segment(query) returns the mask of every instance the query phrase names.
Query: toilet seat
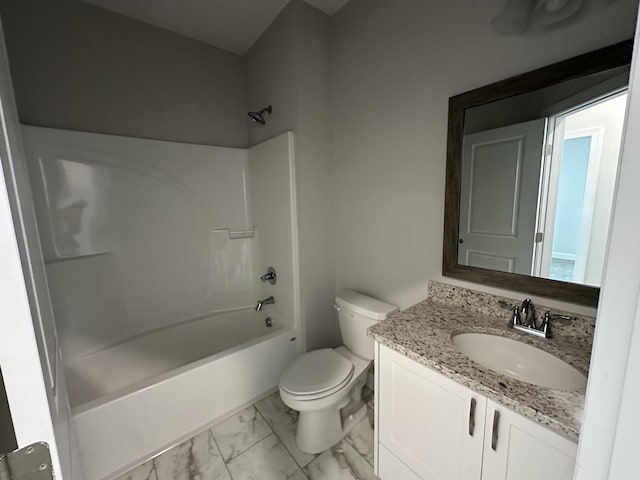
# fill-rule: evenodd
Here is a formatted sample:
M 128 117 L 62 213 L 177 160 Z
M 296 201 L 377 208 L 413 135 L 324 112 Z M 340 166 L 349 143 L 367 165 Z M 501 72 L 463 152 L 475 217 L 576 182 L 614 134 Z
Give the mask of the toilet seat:
M 339 390 L 351 380 L 354 370 L 354 364 L 331 348 L 312 351 L 304 354 L 296 359 L 283 373 L 280 380 L 280 388 L 294 398 L 301 400 L 313 400 L 327 396 Z

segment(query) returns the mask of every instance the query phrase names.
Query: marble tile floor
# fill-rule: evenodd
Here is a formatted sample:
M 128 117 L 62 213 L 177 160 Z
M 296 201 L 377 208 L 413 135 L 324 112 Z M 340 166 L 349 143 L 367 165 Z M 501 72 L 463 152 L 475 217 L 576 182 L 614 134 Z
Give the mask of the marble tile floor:
M 297 413 L 283 404 L 277 392 L 219 423 L 207 430 L 138 467 L 118 479 L 125 480 L 376 480 L 373 470 L 373 396 L 371 390 L 365 387 L 362 393 L 368 407 L 368 415 L 352 429 L 348 435 L 337 445 L 317 455 L 308 454 L 299 450 L 295 444 L 295 433 Z

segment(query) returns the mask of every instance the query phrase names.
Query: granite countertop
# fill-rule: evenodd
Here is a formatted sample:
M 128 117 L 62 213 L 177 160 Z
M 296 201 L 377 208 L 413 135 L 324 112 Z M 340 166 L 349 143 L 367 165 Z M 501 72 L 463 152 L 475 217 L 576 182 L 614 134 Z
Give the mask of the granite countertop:
M 377 341 L 499 403 L 577 443 L 580 432 L 585 390 L 569 392 L 534 385 L 510 378 L 492 371 L 476 363 L 457 350 L 450 341 L 452 336 L 461 333 L 486 333 L 510 338 L 536 347 L 562 359 L 584 374 L 588 373 L 595 321 L 589 317 L 576 317 L 570 324 L 554 330 L 554 339 L 543 339 L 507 328 L 509 312 L 503 303 L 516 301 L 431 282 L 429 299 L 394 315 L 369 328 L 368 334 Z M 544 312 L 538 307 L 538 316 Z

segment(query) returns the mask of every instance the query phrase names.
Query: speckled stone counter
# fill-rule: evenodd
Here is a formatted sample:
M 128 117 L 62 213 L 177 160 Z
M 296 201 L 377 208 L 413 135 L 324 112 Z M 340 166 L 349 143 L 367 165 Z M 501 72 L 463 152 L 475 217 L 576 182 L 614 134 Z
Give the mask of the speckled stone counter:
M 533 385 L 498 374 L 476 363 L 457 350 L 450 340 L 456 334 L 474 332 L 505 336 L 536 347 L 560 358 L 584 373 L 588 372 L 595 322 L 593 318 L 568 314 L 575 318 L 566 324 L 554 323 L 554 339 L 541 339 L 506 327 L 512 312 L 509 307 L 515 300 L 482 293 L 458 287 L 432 282 L 430 286 L 428 299 L 371 327 L 367 333 L 375 340 L 499 403 L 527 417 L 576 442 L 579 436 L 585 391 L 569 392 Z M 557 313 L 565 313 L 536 304 L 536 315 L 541 317 L 547 309 Z

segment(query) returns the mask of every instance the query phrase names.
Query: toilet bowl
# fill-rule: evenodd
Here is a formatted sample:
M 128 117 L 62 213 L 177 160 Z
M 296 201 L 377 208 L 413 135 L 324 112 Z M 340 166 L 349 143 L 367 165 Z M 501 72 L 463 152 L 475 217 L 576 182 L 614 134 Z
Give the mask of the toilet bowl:
M 366 382 L 366 376 L 372 364 L 371 360 L 362 359 L 352 354 L 343 346 L 336 349 L 325 349 L 313 351 L 306 355 L 298 358 L 283 375 L 280 381 L 280 394 L 284 403 L 291 408 L 300 412 L 296 436 L 296 442 L 300 450 L 310 453 L 319 453 L 339 442 L 355 423 L 359 422 L 366 414 L 366 407 L 361 397 L 362 389 Z M 308 377 L 303 373 L 306 366 L 314 371 Z
M 340 328 L 345 345 L 334 349 L 321 349 L 308 352 L 299 357 L 284 370 L 279 383 L 280 396 L 285 404 L 299 413 L 296 437 L 297 446 L 302 451 L 315 454 L 323 451 L 338 443 L 354 425 L 358 423 L 366 414 L 367 408 L 362 399 L 362 390 L 373 362 L 373 340 L 367 337 L 366 332 L 367 328 L 398 309 L 394 306 L 352 291 L 346 291 L 337 296 L 335 306 L 339 313 Z

